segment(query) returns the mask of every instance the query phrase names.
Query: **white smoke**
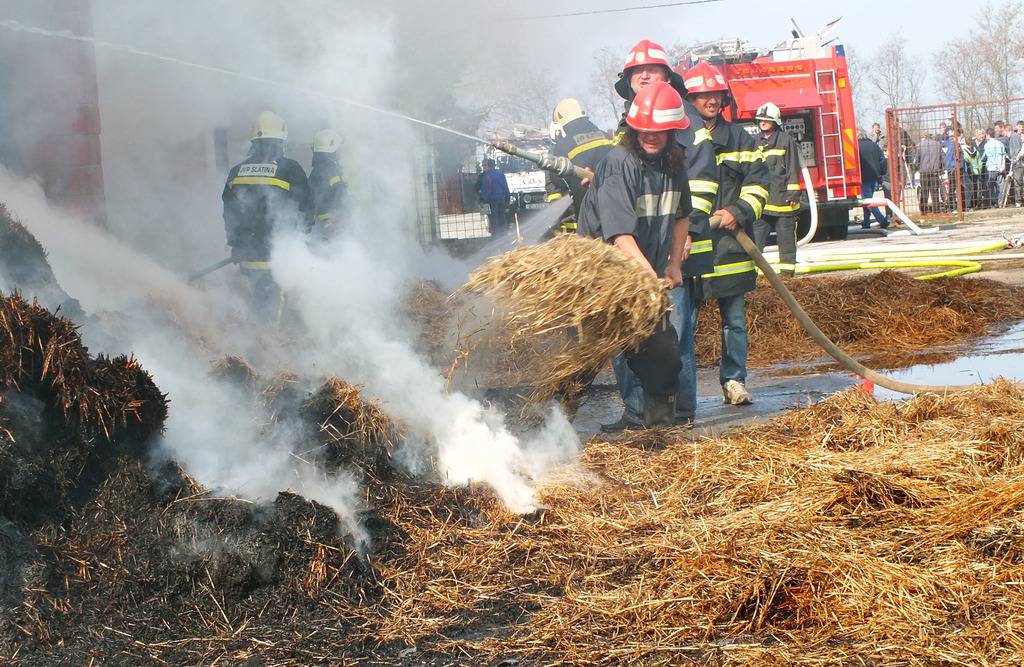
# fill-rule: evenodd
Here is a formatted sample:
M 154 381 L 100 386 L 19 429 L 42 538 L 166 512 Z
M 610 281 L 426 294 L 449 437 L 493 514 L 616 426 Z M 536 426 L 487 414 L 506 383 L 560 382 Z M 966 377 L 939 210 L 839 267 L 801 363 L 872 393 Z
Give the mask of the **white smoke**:
M 494 23 L 505 11 L 457 2 L 413 3 L 298 2 L 273 8 L 273 15 L 193 0 L 174 4 L 140 1 L 94 3 L 96 37 L 243 74 L 237 78 L 97 47 L 103 130 L 103 158 L 110 223 L 109 234 L 47 205 L 37 185 L 0 173 L 1 196 L 47 249 L 58 281 L 89 312 L 116 311 L 126 319 L 113 340 L 93 339 L 89 344 L 117 352 L 134 351 L 172 401 L 164 448 L 197 480 L 219 492 L 261 499 L 288 488 L 334 507 L 346 521 L 357 515 L 356 484 L 350 476 L 325 477 L 295 455 L 304 435 L 287 428 L 265 429 L 248 397 L 207 375 L 211 360 L 238 353 L 263 369 L 292 368 L 312 382 L 333 374 L 360 385 L 409 429 L 408 445 L 418 460 L 433 461 L 447 484 L 486 483 L 514 510 L 527 511 L 535 507 L 534 482 L 575 455 L 579 440 L 562 412 L 553 408 L 541 430 L 522 439 L 511 432 L 500 415 L 469 396 L 447 392 L 439 372 L 412 350 L 412 324 L 398 315 L 405 294 L 417 278 L 463 276 L 465 270 L 436 251 L 423 251 L 416 241 L 414 149 L 427 140 L 420 129 L 334 100 L 342 98 L 419 112 L 435 122 L 451 111 L 452 86 L 490 43 L 490 33 L 473 28 Z M 292 131 L 287 154 L 307 165 L 311 132 L 331 124 L 347 138 L 342 157 L 357 211 L 346 234 L 323 247 L 310 247 L 305 237 L 282 233 L 273 254 L 274 273 L 307 330 L 311 341 L 290 348 L 240 319 L 236 271 L 230 267 L 204 281 L 203 291 L 189 285 L 179 276 L 225 254 L 219 198 L 227 170 L 214 159 L 213 128 L 228 128 L 228 161 L 239 162 L 247 146 L 246 125 L 265 107 L 284 115 Z M 255 83 L 252 76 L 281 81 L 278 86 Z

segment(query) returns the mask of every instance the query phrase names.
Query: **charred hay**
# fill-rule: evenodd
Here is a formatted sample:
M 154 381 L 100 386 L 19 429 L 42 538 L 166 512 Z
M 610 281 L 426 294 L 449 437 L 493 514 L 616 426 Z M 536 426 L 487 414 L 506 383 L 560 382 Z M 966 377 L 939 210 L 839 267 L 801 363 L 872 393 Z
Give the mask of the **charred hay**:
M 36 303 L 29 304 L 18 295 L 0 296 L 0 392 L 5 396 L 0 405 L 0 421 L 14 425 L 4 431 L 8 444 L 0 452 L 0 514 L 20 522 L 30 523 L 62 514 L 77 497 L 86 494 L 104 477 L 104 470 L 120 455 L 144 457 L 149 439 L 161 430 L 167 414 L 167 400 L 133 357 L 92 358 L 82 343 L 73 322 L 53 315 Z
M 888 270 L 877 273 L 848 278 L 790 279 L 787 284 L 799 303 L 826 335 L 847 352 L 864 357 L 869 367 L 891 368 L 907 366 L 923 362 L 918 352 L 941 346 L 955 345 L 984 334 L 994 324 L 1024 318 L 1024 288 L 982 278 L 946 278 L 923 281 L 916 280 L 901 272 Z M 762 282 L 756 290 L 748 294 L 746 315 L 749 340 L 749 366 L 762 367 L 786 361 L 806 361 L 821 358 L 820 348 L 803 332 L 774 290 Z M 720 314 L 714 303 L 705 303 L 699 314 L 696 340 L 698 363 L 702 365 L 718 365 L 721 351 Z

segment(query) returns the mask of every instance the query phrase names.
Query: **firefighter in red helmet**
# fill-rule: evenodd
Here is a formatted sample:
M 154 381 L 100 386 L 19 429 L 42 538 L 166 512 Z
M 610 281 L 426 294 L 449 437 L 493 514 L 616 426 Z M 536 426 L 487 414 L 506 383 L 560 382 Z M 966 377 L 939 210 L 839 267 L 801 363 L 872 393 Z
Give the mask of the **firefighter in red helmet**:
M 729 231 L 741 226 L 748 235 L 753 235 L 753 225 L 761 216 L 768 198 L 766 164 L 755 140 L 744 129 L 725 120 L 720 113 L 731 100 L 730 91 L 721 70 L 701 60 L 682 75 L 689 99 L 703 120 L 703 127 L 697 130 L 695 142 L 699 145 L 710 145 L 713 150 L 701 152 L 701 163 L 692 165 L 691 178 L 701 181 L 701 188 L 694 187 L 694 207 L 721 218 L 721 226 L 713 231 L 714 269 L 702 277 L 701 288 L 703 299 L 717 299 L 722 321 L 722 353 L 720 375 L 724 403 L 745 406 L 753 401 L 745 386 L 748 339 L 745 322 L 745 293 L 756 287 L 756 270 L 753 262 Z
M 675 421 L 676 425 L 692 427 L 696 414 L 696 383 L 695 332 L 699 301 L 696 287 L 699 276 L 713 270 L 711 232 L 706 213 L 694 207 L 689 216 L 691 248 L 682 268 L 682 283 L 669 293 L 673 306 L 670 318 L 679 336 L 681 370 L 678 378 Z M 668 55 L 662 46 L 644 38 L 629 51 L 615 89 L 626 101 L 627 111 L 636 95 L 654 83 L 666 82 L 683 97 L 686 93 L 682 77 L 669 66 Z M 624 404 L 624 410 L 619 420 L 600 426 L 603 432 L 616 432 L 639 425 L 644 408 L 642 391 L 638 379 L 629 369 L 624 356 L 618 355 L 612 362 Z M 694 179 L 690 164 L 700 165 L 706 162 L 700 153 L 711 150 L 710 144 L 695 145 L 695 130 L 703 126 L 703 121 L 691 104 L 684 101 L 683 106 L 691 127 L 674 131 L 674 138 L 683 149 L 691 191 L 702 184 Z M 622 138 L 628 126 L 625 113 L 619 127 L 618 140 Z M 697 201 L 691 197 L 691 205 Z
M 689 251 L 689 223 L 690 199 L 683 150 L 672 135 L 689 127 L 681 96 L 666 82 L 656 82 L 643 88 L 635 98 L 626 116 L 627 127 L 619 143 L 598 166 L 592 183 L 585 195 L 580 215 L 580 233 L 607 241 L 635 260 L 643 269 L 666 280 L 672 288 L 682 283 L 682 265 Z M 678 376 L 681 366 L 677 333 L 667 317 L 637 350 L 625 354 L 627 366 L 639 377 L 643 392 L 643 425 L 648 427 L 673 425 Z

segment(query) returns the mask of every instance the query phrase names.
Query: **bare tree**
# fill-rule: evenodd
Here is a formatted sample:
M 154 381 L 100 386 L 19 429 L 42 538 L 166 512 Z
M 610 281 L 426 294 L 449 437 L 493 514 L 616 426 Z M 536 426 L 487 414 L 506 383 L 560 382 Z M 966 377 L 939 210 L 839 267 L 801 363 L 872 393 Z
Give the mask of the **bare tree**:
M 975 25 L 967 35 L 947 43 L 933 59 L 934 71 L 957 102 L 990 100 L 1007 100 L 1019 95 L 1023 81 L 1020 72 L 1024 63 L 1024 5 L 1018 0 L 1010 0 L 1002 3 L 989 3 L 981 8 L 975 18 Z M 995 119 L 990 116 L 1000 113 L 993 106 L 969 108 L 964 122 L 976 127 L 991 124 Z
M 618 121 L 623 109 L 623 100 L 614 89 L 614 85 L 622 69 L 625 53 L 620 53 L 613 49 L 605 47 L 596 51 L 593 57 L 594 65 L 589 78 L 589 93 L 590 97 L 587 105 L 592 119 L 599 126 L 614 127 Z
M 846 47 L 847 77 L 852 94 L 855 108 L 855 115 L 858 125 L 867 130 L 869 123 L 880 122 L 882 112 L 879 108 L 874 87 L 870 85 L 867 79 L 864 65 L 860 57 L 860 52 L 851 47 Z
M 925 73 L 921 64 L 909 56 L 904 47 L 904 38 L 898 32 L 894 37 L 877 51 L 865 76 L 869 85 L 878 96 L 879 100 L 885 108 L 893 108 L 916 106 L 920 103 Z

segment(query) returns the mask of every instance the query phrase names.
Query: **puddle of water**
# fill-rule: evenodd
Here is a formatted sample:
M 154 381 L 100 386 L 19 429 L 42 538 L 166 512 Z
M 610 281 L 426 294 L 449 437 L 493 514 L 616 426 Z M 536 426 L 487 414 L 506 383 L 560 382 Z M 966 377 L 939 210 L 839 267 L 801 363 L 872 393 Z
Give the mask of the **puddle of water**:
M 999 334 L 984 339 L 970 349 L 968 354 L 950 362 L 932 365 L 920 365 L 885 373 L 892 378 L 907 382 L 937 385 L 957 385 L 989 383 L 1000 377 L 1024 382 L 1024 323 L 1017 323 Z M 903 400 L 906 396 L 876 386 L 875 397 L 882 400 L 888 399 Z

